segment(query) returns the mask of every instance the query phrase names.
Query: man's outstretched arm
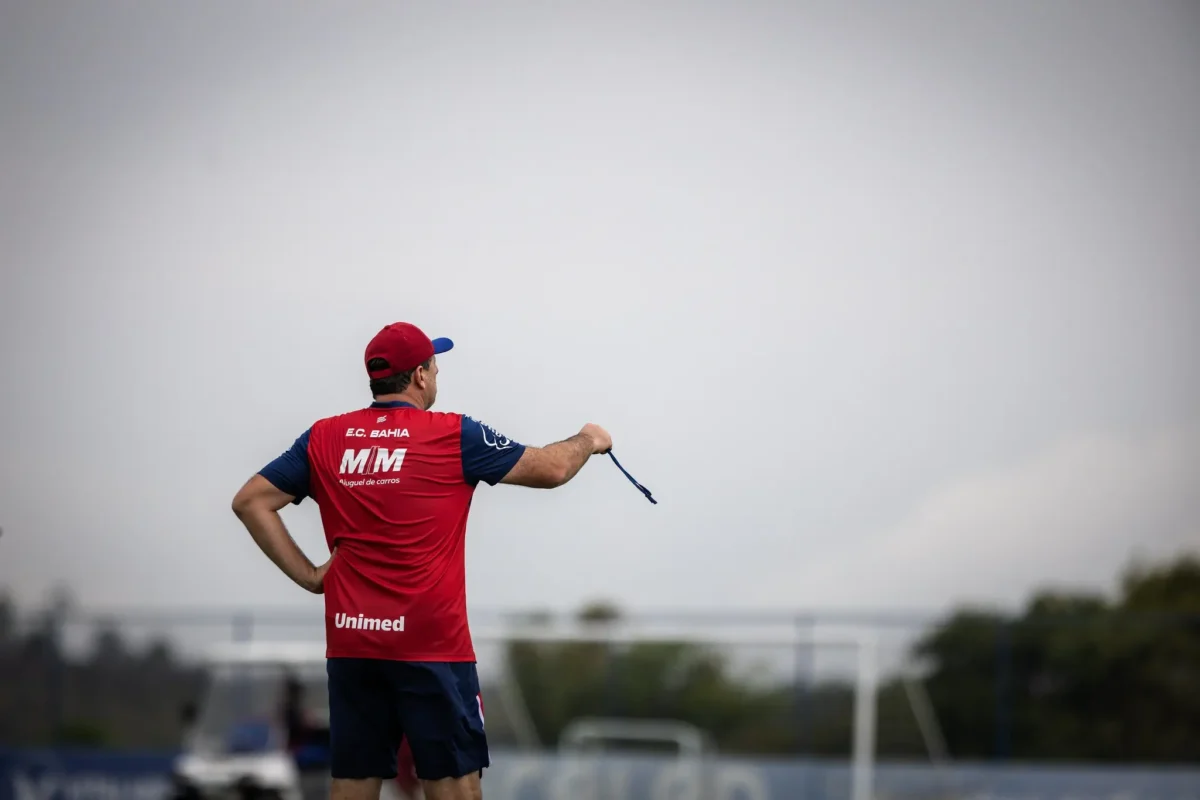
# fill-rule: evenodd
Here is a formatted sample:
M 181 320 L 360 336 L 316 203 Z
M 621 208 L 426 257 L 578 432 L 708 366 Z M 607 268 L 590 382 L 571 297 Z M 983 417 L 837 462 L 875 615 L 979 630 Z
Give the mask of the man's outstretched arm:
M 611 436 L 598 425 L 588 424 L 577 434 L 565 440 L 543 447 L 526 447 L 516 464 L 499 482 L 506 484 L 548 489 L 562 486 L 576 476 L 592 455 L 606 453 L 612 446 Z
M 308 591 L 319 594 L 323 591 L 324 576 L 332 562 L 333 556 L 321 567 L 314 566 L 289 534 L 278 511 L 295 501 L 296 497 L 281 490 L 261 475 L 255 474 L 235 495 L 232 505 L 233 510 L 262 551 L 293 581 Z

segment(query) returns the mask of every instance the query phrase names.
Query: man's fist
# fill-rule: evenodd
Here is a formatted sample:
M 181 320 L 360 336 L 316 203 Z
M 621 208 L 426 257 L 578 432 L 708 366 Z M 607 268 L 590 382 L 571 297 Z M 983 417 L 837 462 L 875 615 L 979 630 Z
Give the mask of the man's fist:
M 590 423 L 581 428 L 581 433 L 591 439 L 593 443 L 592 454 L 603 454 L 608 452 L 612 447 L 612 439 L 608 432 L 600 426 Z

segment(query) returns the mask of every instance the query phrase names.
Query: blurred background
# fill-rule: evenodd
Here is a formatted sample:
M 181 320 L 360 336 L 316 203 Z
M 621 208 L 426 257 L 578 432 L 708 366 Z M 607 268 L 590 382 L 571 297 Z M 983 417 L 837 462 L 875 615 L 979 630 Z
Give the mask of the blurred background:
M 281 674 L 319 665 L 322 602 L 303 595 L 264 558 L 228 509 L 235 490 L 317 419 L 367 402 L 361 350 L 381 325 L 404 319 L 457 344 L 441 361 L 439 409 L 468 413 L 531 445 L 563 439 L 591 420 L 610 429 L 622 461 L 661 501 L 652 507 L 609 465 L 597 461 L 557 492 L 480 487 L 468 531 L 468 587 L 494 754 L 485 796 L 516 799 L 1065 797 L 1200 798 L 1200 13 L 1196 2 L 940 2 L 286 3 L 0 0 L 0 798 L 162 796 L 178 789 L 178 764 L 226 709 L 273 708 Z M 328 554 L 315 505 L 285 511 L 292 534 L 315 561 Z M 261 687 L 241 672 L 247 661 L 277 663 Z M 321 716 L 319 668 L 305 701 Z

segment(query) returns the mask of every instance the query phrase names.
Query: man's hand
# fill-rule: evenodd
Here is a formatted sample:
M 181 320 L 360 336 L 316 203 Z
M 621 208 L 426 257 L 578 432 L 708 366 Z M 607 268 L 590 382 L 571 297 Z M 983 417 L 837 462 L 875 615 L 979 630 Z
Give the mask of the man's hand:
M 309 592 L 320 595 L 324 593 L 324 580 L 338 552 L 336 546 L 331 553 L 329 559 L 322 565 L 318 567 L 313 567 L 311 575 L 307 577 L 301 585 Z
M 318 594 L 323 593 L 325 576 L 333 561 L 334 555 L 320 567 L 315 567 L 299 548 L 291 537 L 278 512 L 295 498 L 275 487 L 261 475 L 255 475 L 239 490 L 232 503 L 233 510 L 262 551 L 295 583 L 310 592 Z
M 581 430 L 580 433 L 590 438 L 593 442 L 592 451 L 593 455 L 607 453 L 612 447 L 612 440 L 610 435 L 606 430 L 599 426 L 588 422 Z

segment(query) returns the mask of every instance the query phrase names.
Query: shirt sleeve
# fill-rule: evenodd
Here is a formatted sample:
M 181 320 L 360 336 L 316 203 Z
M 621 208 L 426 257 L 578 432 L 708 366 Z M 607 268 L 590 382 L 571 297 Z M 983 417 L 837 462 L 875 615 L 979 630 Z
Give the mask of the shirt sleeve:
M 308 457 L 308 448 L 311 428 L 296 439 L 290 448 L 257 473 L 265 478 L 278 489 L 294 497 L 293 503 L 298 504 L 309 495 L 310 467 Z
M 461 436 L 462 465 L 464 478 L 469 484 L 476 484 L 481 481 L 493 486 L 505 477 L 524 453 L 526 446 L 510 439 L 489 426 L 464 415 L 462 419 Z

